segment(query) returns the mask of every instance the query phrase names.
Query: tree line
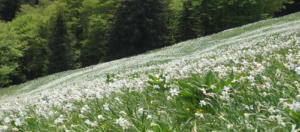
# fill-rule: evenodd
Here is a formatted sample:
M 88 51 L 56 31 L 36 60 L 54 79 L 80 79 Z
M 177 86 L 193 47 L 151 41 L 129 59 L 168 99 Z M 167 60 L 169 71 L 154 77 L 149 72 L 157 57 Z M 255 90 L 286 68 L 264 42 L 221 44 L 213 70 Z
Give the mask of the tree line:
M 17 84 L 43 76 L 50 74 L 100 63 L 112 60 L 135 55 L 154 49 L 159 48 L 190 39 L 215 33 L 223 30 L 279 15 L 283 15 L 296 10 L 289 11 L 285 8 L 298 3 L 291 0 L 186 0 L 1 0 L 0 3 L 0 36 L 0 87 L 4 87 L 12 84 Z

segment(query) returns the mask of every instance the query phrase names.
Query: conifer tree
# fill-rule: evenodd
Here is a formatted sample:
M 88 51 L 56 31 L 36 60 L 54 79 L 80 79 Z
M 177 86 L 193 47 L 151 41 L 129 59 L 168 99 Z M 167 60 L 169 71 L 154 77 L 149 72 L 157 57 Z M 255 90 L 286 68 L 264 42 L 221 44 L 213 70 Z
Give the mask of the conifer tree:
M 28 41 L 28 47 L 29 47 L 25 52 L 24 50 L 24 55 L 21 60 L 22 69 L 22 74 L 25 74 L 27 80 L 35 79 L 35 78 L 43 76 L 48 74 L 49 57 L 50 51 L 47 43 L 46 36 L 46 27 L 43 25 L 38 25 L 37 29 L 34 30 L 36 30 L 34 35 L 37 35 L 35 36 L 30 36 L 27 41 Z
M 15 17 L 16 13 L 18 10 L 20 6 L 20 0 L 1 0 L 0 3 L 0 19 L 6 21 L 10 21 Z
M 207 35 L 221 31 L 227 29 L 243 25 L 249 23 L 264 19 L 273 17 L 274 13 L 278 11 L 284 7 L 284 3 L 290 2 L 292 0 L 238 0 L 232 1 L 234 0 L 201 0 L 193 12 L 199 12 L 203 27 L 205 28 L 204 34 Z
M 293 13 L 298 12 L 300 11 L 300 0 L 294 0 L 290 2 L 285 4 L 285 8 L 275 13 L 277 14 L 275 14 L 277 17 L 282 16 Z
M 95 64 L 97 64 L 102 61 L 104 61 L 104 58 L 106 54 L 107 47 L 107 33 L 104 31 L 106 31 L 104 21 L 101 17 L 95 18 L 94 17 L 94 21 L 90 22 L 89 26 L 89 29 L 87 33 L 87 38 L 83 43 L 83 45 L 81 49 L 81 54 L 80 59 L 82 63 L 83 66 L 87 66 Z
M 84 1 L 80 10 L 80 14 L 82 17 L 80 18 L 80 22 L 83 28 L 81 37 L 82 41 L 81 42 L 82 46 L 80 50 L 80 61 L 82 64 L 82 66 L 88 66 L 93 64 L 97 64 L 104 61 L 106 57 L 107 49 L 107 45 L 109 38 L 110 33 L 113 22 L 112 19 L 115 12 L 118 6 L 119 2 L 119 0 L 90 0 L 88 1 Z
M 72 68 L 72 49 L 69 38 L 68 37 L 68 33 L 65 19 L 63 15 L 63 11 L 58 11 L 57 15 L 53 18 L 53 24 L 50 28 L 50 34 L 48 38 L 49 47 L 51 52 L 49 69 L 51 74 L 52 73 L 63 71 Z
M 115 23 L 113 27 L 109 44 L 109 53 L 111 59 L 115 59 L 127 56 L 129 56 L 144 52 L 151 49 L 162 47 L 168 45 L 167 39 L 168 41 L 167 16 L 167 0 L 124 0 L 121 4 L 117 11 L 115 15 Z
M 195 5 L 193 5 L 193 1 L 195 0 L 185 0 L 183 4 L 183 8 L 180 14 L 180 17 L 178 27 L 178 35 L 177 41 L 184 41 L 186 40 L 195 38 L 204 35 L 202 34 L 203 30 L 199 12 L 195 10 Z

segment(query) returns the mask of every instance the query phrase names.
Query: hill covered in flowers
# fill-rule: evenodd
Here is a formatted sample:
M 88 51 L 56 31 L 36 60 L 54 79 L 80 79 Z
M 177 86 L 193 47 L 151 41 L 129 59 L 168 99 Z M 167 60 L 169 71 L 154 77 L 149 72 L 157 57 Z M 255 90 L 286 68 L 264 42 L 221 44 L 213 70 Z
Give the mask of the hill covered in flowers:
M 267 20 L 225 31 L 217 34 L 180 43 L 176 45 L 129 58 L 122 59 L 81 69 L 60 73 L 37 79 L 27 83 L 0 90 L 0 131 L 129 131 L 164 132 L 169 131 L 272 131 L 299 131 L 300 125 L 300 12 L 285 17 Z

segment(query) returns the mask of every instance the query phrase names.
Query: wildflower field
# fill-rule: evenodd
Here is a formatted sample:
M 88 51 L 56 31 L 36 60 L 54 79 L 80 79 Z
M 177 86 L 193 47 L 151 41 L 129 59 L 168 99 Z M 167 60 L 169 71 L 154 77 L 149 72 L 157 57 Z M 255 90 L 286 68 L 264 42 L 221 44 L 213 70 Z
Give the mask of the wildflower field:
M 60 73 L 45 77 L 20 85 L 7 88 L 0 90 L 0 131 L 39 131 L 43 132 L 56 131 L 72 131 L 144 132 L 189 132 L 212 131 L 264 131 L 293 132 L 300 131 L 300 12 L 285 17 L 267 20 L 224 31 L 220 33 L 180 43 L 173 46 L 153 51 L 137 56 L 110 62 L 72 71 Z

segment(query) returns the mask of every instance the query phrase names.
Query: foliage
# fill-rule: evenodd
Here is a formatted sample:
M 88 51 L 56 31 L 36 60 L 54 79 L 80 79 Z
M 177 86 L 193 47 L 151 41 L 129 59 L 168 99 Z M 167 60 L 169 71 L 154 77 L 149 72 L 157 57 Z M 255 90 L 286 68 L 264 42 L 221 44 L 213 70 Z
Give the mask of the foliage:
M 295 12 L 299 12 L 300 10 L 300 2 L 299 0 L 295 0 L 291 2 L 285 4 L 285 8 L 284 8 L 281 10 L 275 13 L 275 16 L 282 16 L 290 14 Z
M 64 14 L 64 10 L 60 9 L 55 16 L 52 17 L 52 24 L 50 28 L 50 32 L 48 37 L 49 47 L 51 51 L 50 61 L 49 68 L 49 72 L 52 73 L 60 72 L 72 68 L 72 59 L 73 61 L 72 54 L 73 54 L 71 44 L 71 40 L 69 39 L 66 21 L 63 14 Z
M 181 10 L 180 15 L 180 17 L 178 27 L 178 33 L 177 37 L 178 41 L 183 41 L 201 36 L 203 35 L 203 31 L 204 29 L 202 26 L 202 25 L 199 12 L 198 12 L 194 10 L 195 2 L 192 1 L 194 0 L 185 0 L 183 4 L 183 10 Z
M 106 60 L 108 47 L 108 42 L 112 25 L 113 25 L 113 15 L 115 12 L 117 8 L 119 3 L 118 0 L 113 1 L 107 0 L 92 0 L 90 1 L 84 1 L 80 10 L 81 17 L 81 21 L 83 29 L 82 34 L 83 38 L 81 42 L 82 43 L 81 48 L 80 62 L 81 62 L 83 66 L 88 66 L 93 64 L 97 64 Z
M 22 4 L 35 5 L 39 4 L 39 0 L 1 0 L 0 3 L 0 19 L 6 21 L 10 21 L 15 18 L 16 15 L 22 5 Z
M 264 19 L 272 17 L 274 13 L 284 7 L 284 3 L 291 1 L 289 0 L 279 0 L 275 1 L 271 0 L 242 0 L 244 1 L 236 0 L 205 0 L 201 1 L 198 1 L 195 7 L 195 12 L 199 12 L 203 27 L 205 27 L 205 35 L 215 33 L 229 28 L 234 27 Z
M 39 77 L 53 73 L 87 66 L 111 60 L 134 55 L 182 41 L 221 31 L 230 28 L 271 17 L 285 6 L 287 6 L 286 10 L 290 9 L 296 11 L 292 5 L 297 6 L 297 0 L 293 4 L 291 0 L 279 0 L 275 1 L 267 0 L 245 0 L 243 1 L 235 0 L 148 0 L 60 0 L 0 0 L 0 19 L 6 22 L 0 25 L 4 27 L 1 32 L 1 43 L 11 43 L 25 48 L 15 48 L 19 52 L 5 51 L 3 58 L 10 57 L 1 63 L 8 61 L 12 65 L 4 68 L 6 72 L 2 72 L 5 84 L 15 84 L 24 82 Z M 12 34 L 11 38 L 16 40 L 7 39 L 5 34 Z M 5 47 L 11 47 L 7 45 Z
M 116 13 L 115 18 L 115 23 L 112 29 L 112 34 L 111 32 L 109 46 L 110 59 L 116 59 L 141 53 L 151 49 L 162 47 L 168 45 L 167 36 L 168 36 L 167 23 L 167 1 L 155 0 L 143 0 L 145 1 L 137 0 L 124 0 L 121 4 Z
M 18 0 L 1 0 L 0 3 L 0 19 L 6 21 L 10 21 L 15 17 L 16 13 L 18 10 L 20 5 L 20 1 Z
M 10 25 L 5 25 L 7 26 L 1 25 L 0 34 L 0 87 L 6 86 L 8 84 L 12 82 L 11 77 L 12 76 L 16 74 L 16 70 L 20 65 L 19 61 L 18 63 L 19 58 L 23 56 L 23 52 L 25 48 L 26 50 L 26 43 L 20 40 L 18 35 L 10 28 Z
M 23 51 L 24 56 L 19 60 L 21 67 L 18 68 L 18 75 L 14 77 L 16 82 L 23 82 L 27 80 L 28 79 L 33 79 L 47 74 L 48 72 L 49 55 L 50 53 L 46 39 L 46 33 L 44 29 L 45 29 L 45 25 L 41 25 L 44 23 L 38 20 L 42 17 L 39 15 L 26 15 L 12 22 L 13 28 L 13 29 L 17 34 L 19 36 L 19 40 L 26 43 L 28 48 L 27 49 Z

